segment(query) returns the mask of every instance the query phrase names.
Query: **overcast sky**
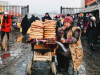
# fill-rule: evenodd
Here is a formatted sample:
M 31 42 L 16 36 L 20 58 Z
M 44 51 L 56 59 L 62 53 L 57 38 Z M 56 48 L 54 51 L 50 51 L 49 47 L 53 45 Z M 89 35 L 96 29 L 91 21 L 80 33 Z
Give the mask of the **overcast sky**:
M 30 11 L 30 13 L 34 13 L 33 12 L 40 14 L 44 14 L 46 12 L 58 11 L 60 14 L 60 6 L 67 7 L 80 7 L 81 5 L 81 0 L 0 0 L 3 1 L 7 1 L 10 3 L 8 4 L 21 5 L 29 5 Z

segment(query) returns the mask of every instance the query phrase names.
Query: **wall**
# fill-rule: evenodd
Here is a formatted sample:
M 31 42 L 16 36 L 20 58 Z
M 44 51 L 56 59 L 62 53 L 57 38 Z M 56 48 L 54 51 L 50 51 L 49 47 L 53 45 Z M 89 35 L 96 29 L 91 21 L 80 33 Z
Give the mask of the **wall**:
M 85 8 L 85 0 L 81 0 L 81 8 Z

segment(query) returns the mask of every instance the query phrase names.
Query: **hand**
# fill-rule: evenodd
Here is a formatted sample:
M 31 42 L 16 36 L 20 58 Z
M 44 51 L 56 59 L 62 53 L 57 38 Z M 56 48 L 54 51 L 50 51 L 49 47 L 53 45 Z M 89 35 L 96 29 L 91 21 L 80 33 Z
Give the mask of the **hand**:
M 2 26 L 2 28 L 5 28 L 5 26 Z
M 67 27 L 63 26 L 62 29 L 65 30 L 66 28 Z
M 62 40 L 61 38 L 61 42 L 64 43 L 65 43 L 65 39 Z

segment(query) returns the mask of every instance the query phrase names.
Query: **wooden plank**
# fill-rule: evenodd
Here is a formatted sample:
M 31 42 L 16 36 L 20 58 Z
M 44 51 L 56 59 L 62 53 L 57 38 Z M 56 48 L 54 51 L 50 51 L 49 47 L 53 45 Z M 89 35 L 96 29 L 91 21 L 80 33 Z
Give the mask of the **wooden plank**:
M 33 61 L 50 61 L 50 59 L 46 59 L 37 58 L 37 59 Z
M 34 44 L 34 49 L 52 49 L 48 47 L 45 46 L 47 45 L 40 44 L 38 45 Z

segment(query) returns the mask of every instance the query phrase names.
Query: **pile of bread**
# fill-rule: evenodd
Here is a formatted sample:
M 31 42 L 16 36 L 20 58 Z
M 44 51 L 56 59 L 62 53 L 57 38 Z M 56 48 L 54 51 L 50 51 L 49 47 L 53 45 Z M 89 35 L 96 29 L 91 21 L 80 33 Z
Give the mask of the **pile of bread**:
M 45 20 L 45 22 L 39 21 L 37 20 L 31 24 L 30 34 L 30 38 L 55 38 L 55 33 L 56 21 L 52 20 Z
M 43 28 L 44 26 L 42 21 L 36 21 L 31 24 L 30 34 L 30 38 L 43 38 Z
M 56 21 L 52 20 L 45 20 L 44 27 L 44 38 L 55 38 L 55 33 Z

